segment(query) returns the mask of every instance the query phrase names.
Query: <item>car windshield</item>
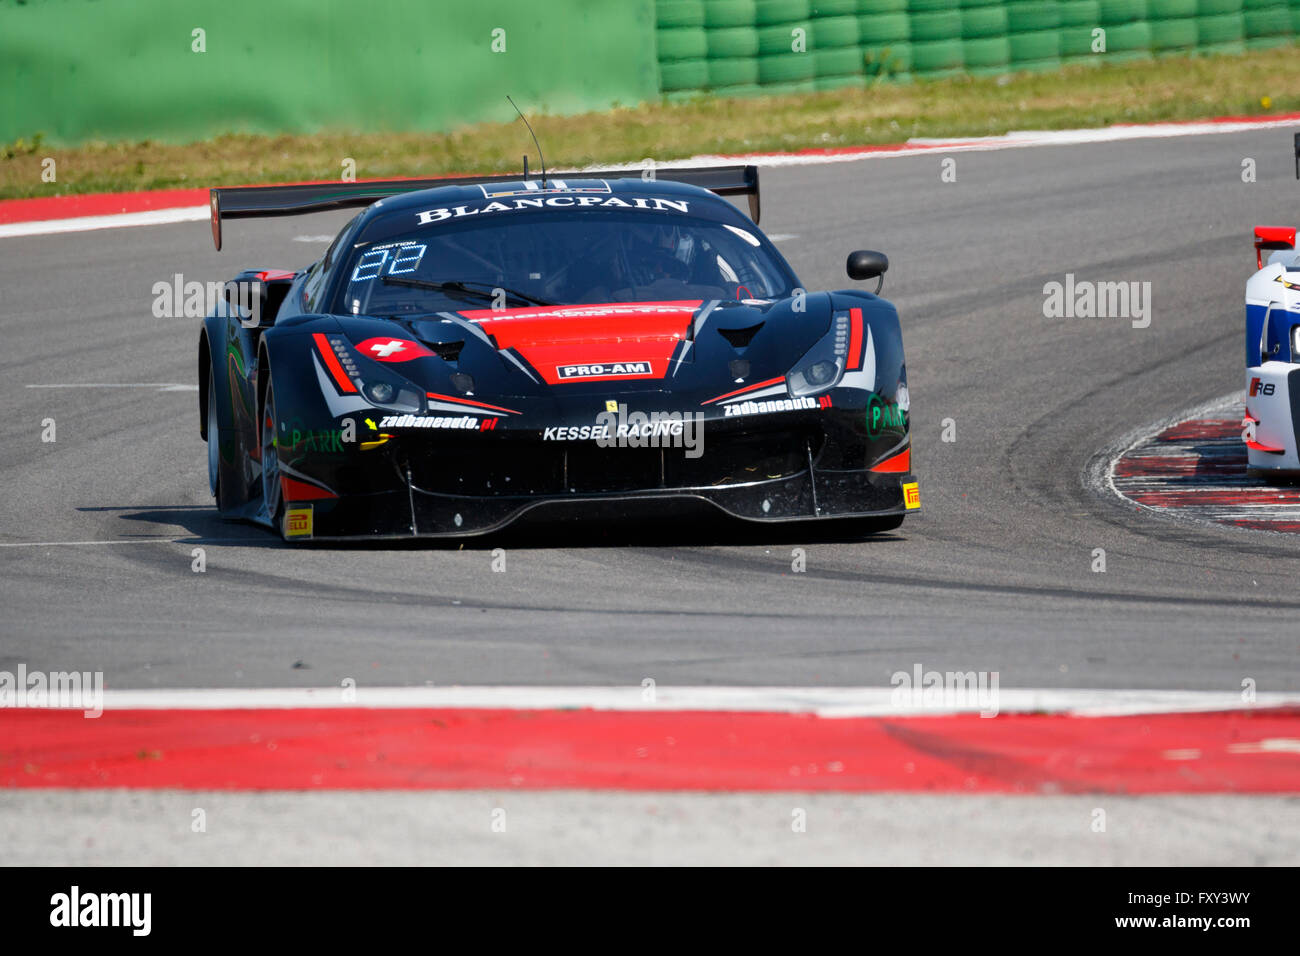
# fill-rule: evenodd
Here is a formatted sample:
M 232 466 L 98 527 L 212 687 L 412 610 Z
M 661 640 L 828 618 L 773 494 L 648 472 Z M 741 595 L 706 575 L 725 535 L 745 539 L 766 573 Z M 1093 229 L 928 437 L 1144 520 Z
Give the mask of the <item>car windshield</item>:
M 352 251 L 336 312 L 386 316 L 474 308 L 585 303 L 672 301 L 688 299 L 773 299 L 793 294 L 796 279 L 773 246 L 755 229 L 697 217 L 651 211 L 586 210 L 578 213 L 545 210 L 504 221 L 437 222 L 379 242 L 357 244 Z

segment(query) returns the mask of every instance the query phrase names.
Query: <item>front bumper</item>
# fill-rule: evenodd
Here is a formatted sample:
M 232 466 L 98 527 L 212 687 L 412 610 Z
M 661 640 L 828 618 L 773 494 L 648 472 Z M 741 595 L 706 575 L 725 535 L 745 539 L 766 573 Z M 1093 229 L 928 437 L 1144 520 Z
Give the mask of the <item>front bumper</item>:
M 405 490 L 289 504 L 285 522 L 293 522 L 300 532 L 289 539 L 444 538 L 475 536 L 503 529 L 527 514 L 557 518 L 593 519 L 629 513 L 663 515 L 701 505 L 733 518 L 757 522 L 790 522 L 912 514 L 920 510 L 919 496 L 908 502 L 905 487 L 917 485 L 913 474 L 879 474 L 862 471 L 821 471 L 814 469 L 785 477 L 723 487 L 651 488 L 620 492 L 529 495 L 468 496 L 426 491 L 411 484 Z M 306 509 L 310 516 L 293 515 Z
M 723 415 L 704 421 L 695 443 L 685 434 L 653 443 L 609 445 L 546 428 L 546 421 L 501 421 L 493 427 L 433 434 L 423 430 L 386 435 L 382 422 L 371 432 L 385 439 L 376 447 L 308 457 L 294 463 L 329 492 L 304 501 L 286 493 L 286 537 L 326 539 L 473 536 L 499 530 L 533 511 L 549 517 L 613 519 L 647 509 L 654 513 L 701 508 L 752 522 L 786 522 L 904 514 L 920 510 L 915 478 L 911 475 L 907 426 L 900 415 L 884 427 L 870 430 L 862 405 L 837 404 L 824 409 L 784 412 L 753 419 Z M 888 459 L 891 470 L 872 471 L 870 467 Z

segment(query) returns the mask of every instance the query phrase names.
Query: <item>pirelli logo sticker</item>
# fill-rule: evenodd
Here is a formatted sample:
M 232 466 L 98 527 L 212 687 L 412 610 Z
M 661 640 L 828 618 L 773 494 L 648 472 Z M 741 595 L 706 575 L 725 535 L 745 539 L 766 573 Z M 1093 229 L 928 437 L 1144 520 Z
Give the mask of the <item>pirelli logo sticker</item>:
M 907 483 L 902 486 L 905 508 L 908 510 L 920 509 L 919 485 L 915 482 Z
M 618 378 L 640 378 L 653 376 L 652 364 L 648 361 L 623 362 L 557 366 L 557 376 L 561 381 Z
M 313 534 L 313 509 L 311 505 L 306 507 L 288 508 L 285 513 L 285 537 L 290 538 L 311 538 Z

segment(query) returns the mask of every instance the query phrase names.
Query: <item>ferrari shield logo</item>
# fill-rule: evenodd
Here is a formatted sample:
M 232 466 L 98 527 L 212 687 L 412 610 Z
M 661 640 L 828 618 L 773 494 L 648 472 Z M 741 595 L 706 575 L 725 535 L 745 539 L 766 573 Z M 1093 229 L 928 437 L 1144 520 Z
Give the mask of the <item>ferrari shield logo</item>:
M 291 538 L 304 537 L 311 538 L 313 533 L 313 509 L 311 505 L 300 508 L 288 508 L 285 513 L 285 536 Z

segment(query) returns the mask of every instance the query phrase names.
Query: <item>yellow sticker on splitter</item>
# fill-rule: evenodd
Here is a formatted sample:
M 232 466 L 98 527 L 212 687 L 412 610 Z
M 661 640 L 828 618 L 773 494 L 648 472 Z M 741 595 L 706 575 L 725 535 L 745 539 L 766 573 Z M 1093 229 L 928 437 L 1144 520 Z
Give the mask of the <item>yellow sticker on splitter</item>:
M 919 483 L 913 482 L 904 484 L 902 487 L 905 505 L 906 510 L 914 510 L 920 508 Z
M 291 508 L 286 510 L 285 517 L 285 536 L 289 538 L 306 537 L 311 537 L 313 533 L 313 509 L 311 505 L 304 508 Z

